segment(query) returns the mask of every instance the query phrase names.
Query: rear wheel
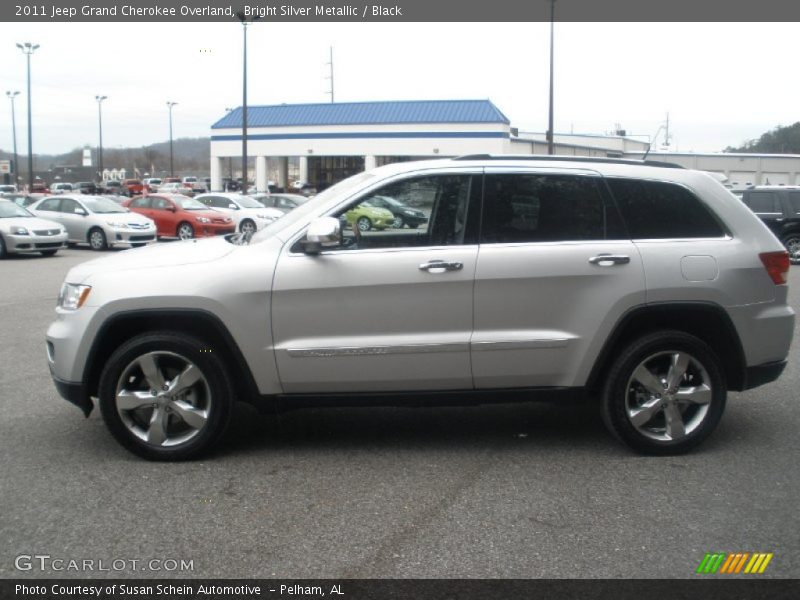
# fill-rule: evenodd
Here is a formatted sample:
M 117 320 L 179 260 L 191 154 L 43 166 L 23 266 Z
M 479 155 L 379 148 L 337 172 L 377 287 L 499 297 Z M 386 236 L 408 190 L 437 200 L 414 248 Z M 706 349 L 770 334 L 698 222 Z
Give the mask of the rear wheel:
M 659 331 L 635 340 L 625 347 L 611 367 L 604 387 L 602 401 L 602 414 L 607 427 L 620 441 L 641 453 L 655 455 L 666 455 L 683 453 L 698 445 L 715 429 L 723 413 L 726 401 L 726 385 L 720 362 L 715 353 L 700 338 L 678 331 Z
M 363 232 L 368 231 L 372 228 L 372 224 L 369 218 L 365 216 L 359 218 L 356 222 L 358 229 Z
M 104 421 L 116 440 L 133 453 L 151 460 L 183 460 L 193 458 L 208 450 L 223 433 L 230 419 L 233 396 L 232 386 L 224 362 L 202 340 L 176 332 L 164 331 L 139 335 L 125 343 L 113 353 L 104 367 L 99 383 L 99 403 Z
M 108 248 L 107 240 L 105 234 L 100 228 L 94 228 L 90 230 L 88 237 L 88 241 L 90 246 L 92 250 L 99 251 L 104 250 Z
M 177 229 L 177 237 L 183 240 L 190 239 L 194 237 L 194 229 L 190 223 L 186 222 L 182 222 Z
M 782 239 L 782 243 L 786 248 L 789 254 L 790 261 L 794 264 L 800 263 L 800 233 L 790 233 Z

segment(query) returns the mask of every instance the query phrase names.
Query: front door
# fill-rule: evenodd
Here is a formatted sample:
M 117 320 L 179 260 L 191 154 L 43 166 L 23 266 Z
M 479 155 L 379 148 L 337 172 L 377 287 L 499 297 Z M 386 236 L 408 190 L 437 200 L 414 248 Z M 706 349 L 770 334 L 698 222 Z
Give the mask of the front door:
M 278 262 L 273 289 L 272 321 L 277 365 L 285 393 L 372 392 L 415 390 L 467 389 L 472 387 L 469 346 L 472 329 L 472 288 L 478 250 L 477 230 L 480 195 L 480 175 L 463 171 L 450 174 L 407 178 L 370 191 L 332 214 L 344 225 L 343 246 L 313 255 L 304 254 L 297 243 L 286 245 Z M 391 213 L 368 203 L 370 195 L 379 194 L 419 206 L 430 216 L 429 223 L 417 229 L 393 229 Z

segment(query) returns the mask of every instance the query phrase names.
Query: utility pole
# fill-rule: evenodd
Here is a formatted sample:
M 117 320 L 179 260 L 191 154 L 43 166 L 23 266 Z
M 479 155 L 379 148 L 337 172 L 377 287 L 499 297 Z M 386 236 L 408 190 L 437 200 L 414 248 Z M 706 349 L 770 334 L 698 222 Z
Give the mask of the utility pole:
M 173 107 L 179 103 L 176 102 L 168 101 L 167 104 L 169 111 L 169 136 L 170 158 L 170 177 L 174 177 L 173 146 L 173 132 L 172 111 Z
M 13 163 L 14 185 L 18 184 L 19 176 L 19 170 L 17 148 L 16 128 L 15 109 L 15 97 L 21 93 L 18 91 L 6 91 L 6 94 L 9 98 L 11 102 L 12 116 L 12 126 L 13 148 Z
M 98 154 L 98 176 L 101 183 L 103 182 L 103 151 L 102 128 L 102 109 L 101 111 L 102 102 L 108 97 L 97 95 L 95 98 L 98 104 L 99 139 Z
M 550 70 L 549 93 L 549 114 L 547 138 L 548 144 L 548 155 L 554 155 L 554 66 L 554 18 L 555 4 L 556 0 L 550 0 L 551 6 L 550 31 Z
M 329 76 L 325 78 L 330 80 L 330 91 L 326 93 L 328 93 L 331 99 L 331 103 L 335 103 L 334 92 L 334 73 L 333 58 L 333 54 L 332 45 L 329 48 L 329 62 L 325 64 L 329 66 Z
M 242 92 L 243 96 L 242 107 L 242 193 L 247 194 L 248 185 L 247 152 L 247 128 L 248 124 L 247 87 L 247 29 L 249 24 L 260 18 L 260 15 L 254 15 L 249 23 L 243 11 L 236 14 L 241 22 L 243 29 L 243 83 Z
M 31 90 L 31 56 L 35 50 L 39 48 L 39 44 L 32 44 L 27 41 L 24 45 L 19 43 L 15 45 L 26 55 L 27 61 L 27 97 L 28 119 L 28 166 L 29 192 L 32 191 L 34 178 L 33 169 L 32 135 Z

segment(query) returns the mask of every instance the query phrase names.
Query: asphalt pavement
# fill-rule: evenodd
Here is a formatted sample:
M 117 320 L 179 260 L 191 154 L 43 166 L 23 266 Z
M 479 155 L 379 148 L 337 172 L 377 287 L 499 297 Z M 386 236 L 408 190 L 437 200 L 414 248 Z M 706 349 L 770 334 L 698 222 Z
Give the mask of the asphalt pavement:
M 743 394 L 730 394 L 726 413 L 716 433 L 689 456 L 661 458 L 642 457 L 629 452 L 607 434 L 593 405 L 538 403 L 461 408 L 399 409 L 394 408 L 305 410 L 270 418 L 238 406 L 232 429 L 219 450 L 202 461 L 170 464 L 146 462 L 124 451 L 108 434 L 97 411 L 88 419 L 56 394 L 46 366 L 44 339 L 63 277 L 71 266 L 99 256 L 87 249 L 69 249 L 51 258 L 11 257 L 0 264 L 0 577 L 73 577 L 446 578 L 691 577 L 707 552 L 774 552 L 764 577 L 800 577 L 800 395 L 797 334 L 789 367 L 778 382 Z M 792 306 L 800 307 L 800 268 L 793 266 L 790 279 Z

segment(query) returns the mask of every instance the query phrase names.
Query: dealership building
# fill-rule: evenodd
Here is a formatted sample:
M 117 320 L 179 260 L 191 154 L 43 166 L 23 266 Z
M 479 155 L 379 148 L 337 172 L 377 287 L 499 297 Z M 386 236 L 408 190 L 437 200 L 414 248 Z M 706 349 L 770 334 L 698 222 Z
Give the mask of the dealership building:
M 358 172 L 393 162 L 475 154 L 548 154 L 544 133 L 520 133 L 490 100 L 433 100 L 248 106 L 248 156 L 254 158 L 254 177 L 256 189 L 265 190 L 270 180 L 285 188 L 294 179 L 323 188 Z M 800 184 L 800 155 L 733 154 L 721 153 L 707 154 L 650 152 L 648 158 L 676 163 L 689 168 L 711 171 L 725 175 L 733 189 L 762 184 L 785 185 Z M 240 173 L 242 149 L 242 108 L 236 108 L 211 126 L 210 172 L 212 189 L 222 189 L 223 177 Z M 586 135 L 558 134 L 554 137 L 555 153 L 561 155 L 641 159 L 647 151 L 648 141 L 619 134 L 615 135 Z

